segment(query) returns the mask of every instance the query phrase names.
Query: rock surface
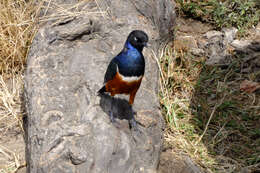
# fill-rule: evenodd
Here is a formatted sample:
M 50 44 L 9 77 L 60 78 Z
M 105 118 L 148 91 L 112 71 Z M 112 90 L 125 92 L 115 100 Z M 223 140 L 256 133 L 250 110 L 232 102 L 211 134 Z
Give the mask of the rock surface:
M 52 17 L 38 32 L 35 37 L 29 53 L 25 78 L 25 93 L 27 116 L 25 122 L 26 138 L 26 147 L 27 172 L 47 173 L 74 172 L 113 173 L 156 172 L 163 138 L 162 130 L 164 123 L 159 111 L 159 105 L 157 96 L 158 84 L 158 70 L 151 49 L 158 53 L 159 42 L 162 38 L 169 37 L 175 18 L 173 1 L 169 0 L 154 1 L 134 0 L 136 1 L 105 0 L 81 2 L 79 6 L 74 0 L 62 1 L 56 0 L 47 4 L 50 10 L 44 12 Z M 130 130 L 127 122 L 128 106 L 125 96 L 121 96 L 113 99 L 116 104 L 113 111 L 118 117 L 115 124 L 110 123 L 108 115 L 112 98 L 106 95 L 99 98 L 96 93 L 103 83 L 104 74 L 108 63 L 122 48 L 127 36 L 134 29 L 141 29 L 148 33 L 153 48 L 143 51 L 146 58 L 146 73 L 134 104 L 134 109 L 137 113 L 137 120 L 143 125 L 139 127 L 141 134 Z M 63 7 L 62 15 L 55 15 L 60 13 L 59 7 Z
M 204 35 L 207 40 L 207 42 L 204 46 L 205 51 L 208 58 L 208 59 L 206 62 L 207 65 L 225 65 L 229 64 L 231 60 L 231 56 L 228 51 L 227 48 L 227 38 L 223 32 L 213 30 L 208 32 Z
M 179 156 L 168 151 L 164 152 L 162 152 L 160 162 L 159 168 L 159 172 L 157 173 L 203 173 L 203 171 L 196 165 L 194 163 L 189 157 L 185 156 Z M 184 153 L 183 155 L 185 155 Z
M 250 39 L 242 40 L 235 39 L 236 34 L 238 30 L 235 28 L 225 28 L 221 31 L 209 31 L 205 34 L 204 35 L 205 43 L 200 46 L 200 48 L 205 50 L 207 58 L 206 64 L 209 65 L 225 66 L 229 65 L 232 61 L 232 54 L 236 54 L 236 56 L 240 57 L 244 62 L 245 66 L 246 64 L 250 64 L 250 69 L 254 69 L 252 70 L 255 71 L 259 70 L 260 64 L 259 58 L 260 42 L 258 30 L 256 28 L 254 39 Z M 249 68 L 245 67 L 242 67 L 242 73 L 244 69 L 244 71 L 248 71 Z

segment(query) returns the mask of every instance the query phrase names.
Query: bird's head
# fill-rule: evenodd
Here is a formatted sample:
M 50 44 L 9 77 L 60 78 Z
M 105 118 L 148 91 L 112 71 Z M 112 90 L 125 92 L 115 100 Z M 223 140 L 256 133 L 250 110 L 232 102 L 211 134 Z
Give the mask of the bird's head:
M 147 46 L 148 39 L 148 35 L 143 31 L 139 30 L 135 30 L 133 31 L 129 34 L 129 35 L 127 39 L 127 43 L 128 42 L 134 47 L 140 51 L 142 51 L 145 46 Z

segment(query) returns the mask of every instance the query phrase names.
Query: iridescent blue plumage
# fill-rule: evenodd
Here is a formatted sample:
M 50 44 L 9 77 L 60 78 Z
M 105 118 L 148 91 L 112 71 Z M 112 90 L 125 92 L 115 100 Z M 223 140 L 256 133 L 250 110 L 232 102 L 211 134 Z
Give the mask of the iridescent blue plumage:
M 134 76 L 140 76 L 144 74 L 145 66 L 145 61 L 142 52 L 140 52 L 128 42 L 127 41 L 123 50 L 119 55 L 114 58 L 117 59 L 119 72 L 122 75 L 127 77 Z

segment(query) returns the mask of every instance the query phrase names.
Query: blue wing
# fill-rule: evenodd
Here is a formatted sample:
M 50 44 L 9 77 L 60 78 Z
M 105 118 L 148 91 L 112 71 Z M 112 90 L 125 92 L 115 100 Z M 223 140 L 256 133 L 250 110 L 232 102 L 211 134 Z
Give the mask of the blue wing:
M 110 80 L 111 80 L 115 77 L 117 70 L 117 66 L 118 62 L 116 58 L 117 57 L 113 58 L 109 64 L 105 74 L 104 80 L 104 84 L 105 83 Z

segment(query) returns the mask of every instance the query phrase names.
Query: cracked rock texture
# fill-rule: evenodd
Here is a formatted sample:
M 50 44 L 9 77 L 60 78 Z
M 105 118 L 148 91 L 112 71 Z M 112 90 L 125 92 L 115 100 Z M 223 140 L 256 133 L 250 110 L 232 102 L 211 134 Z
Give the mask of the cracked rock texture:
M 215 66 L 219 66 L 226 67 L 232 63 L 232 56 L 239 57 L 242 62 L 241 68 L 241 72 L 246 73 L 259 71 L 260 67 L 260 52 L 260 39 L 259 29 L 255 31 L 255 36 L 251 39 L 247 39 L 243 40 L 235 39 L 235 36 L 238 30 L 235 28 L 225 28 L 221 31 L 208 31 L 204 36 L 206 39 L 205 43 L 201 46 L 205 53 L 208 58 L 206 62 L 207 65 Z M 199 48 L 195 51 L 199 52 Z
M 27 172 L 36 173 L 70 173 L 74 172 L 81 173 L 137 173 L 141 172 L 148 173 L 156 172 L 158 165 L 163 136 L 162 130 L 164 123 L 159 111 L 159 105 L 157 96 L 158 84 L 158 71 L 153 51 L 157 54 L 160 43 L 163 39 L 171 36 L 170 31 L 175 20 L 174 5 L 171 0 L 156 1 L 152 0 L 103 0 L 82 2 L 78 5 L 76 0 L 57 0 L 48 2 L 49 11 L 45 11 L 45 14 L 55 16 L 41 27 L 34 39 L 28 56 L 27 69 L 25 75 L 25 95 L 27 116 L 25 120 Z M 115 124 L 111 124 L 108 115 L 112 99 L 108 94 L 100 97 L 96 94 L 98 90 L 103 84 L 104 73 L 109 62 L 122 48 L 128 34 L 135 29 L 141 29 L 148 33 L 152 47 L 144 51 L 146 62 L 146 73 L 136 98 L 134 106 L 136 113 L 136 119 L 143 125 L 139 127 L 141 134 L 130 130 L 127 119 L 128 111 L 127 97 L 120 96 L 113 99 L 115 104 L 113 112 L 118 117 Z M 65 9 L 60 16 L 60 10 L 59 6 Z

